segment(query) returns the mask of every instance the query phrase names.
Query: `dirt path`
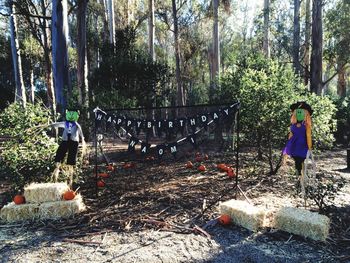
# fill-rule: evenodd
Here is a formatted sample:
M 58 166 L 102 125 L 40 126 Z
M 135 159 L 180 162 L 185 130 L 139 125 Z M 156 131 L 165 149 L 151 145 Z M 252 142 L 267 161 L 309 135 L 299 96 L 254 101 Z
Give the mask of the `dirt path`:
M 12 226 L 0 224 L 0 262 L 153 262 L 262 262 L 350 262 L 350 258 L 345 257 L 330 240 L 325 243 L 310 240 L 279 231 L 267 229 L 263 232 L 253 233 L 237 226 L 223 227 L 219 225 L 208 229 L 211 239 L 198 234 L 182 234 L 158 230 L 150 228 L 137 231 L 132 229 L 123 231 L 103 230 L 96 234 L 93 229 L 83 235 L 73 227 L 55 229 L 55 221 L 38 223 L 34 226 L 29 224 Z M 337 196 L 337 206 L 349 206 L 350 194 L 350 174 L 342 170 L 345 166 L 346 150 L 338 150 L 325 152 L 317 158 L 318 169 L 327 171 L 346 180 L 347 184 Z M 288 187 L 288 180 L 280 180 L 275 183 L 276 193 L 262 190 L 267 188 L 263 184 L 248 193 L 248 197 L 256 204 L 268 207 L 276 207 L 286 204 L 293 204 L 300 201 L 278 190 Z M 85 241 L 86 243 L 74 243 L 74 241 Z M 345 247 L 350 247 L 350 243 L 345 243 Z

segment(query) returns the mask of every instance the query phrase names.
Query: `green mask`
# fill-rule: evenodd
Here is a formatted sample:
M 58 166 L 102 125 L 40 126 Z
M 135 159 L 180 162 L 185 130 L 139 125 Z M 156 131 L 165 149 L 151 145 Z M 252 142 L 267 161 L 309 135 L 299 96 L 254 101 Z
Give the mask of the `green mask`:
M 298 122 L 300 122 L 304 120 L 305 116 L 305 114 L 304 109 L 296 109 L 296 118 Z
M 79 117 L 79 112 L 75 111 L 66 111 L 66 120 L 69 121 L 77 121 Z

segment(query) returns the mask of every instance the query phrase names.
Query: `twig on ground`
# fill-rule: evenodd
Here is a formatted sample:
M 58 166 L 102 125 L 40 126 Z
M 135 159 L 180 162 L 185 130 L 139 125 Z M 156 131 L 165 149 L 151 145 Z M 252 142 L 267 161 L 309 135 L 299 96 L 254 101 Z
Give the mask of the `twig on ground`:
M 101 245 L 102 243 L 103 242 L 91 241 L 81 240 L 67 239 L 63 239 L 62 242 L 69 242 L 73 243 L 86 244 L 97 245 Z

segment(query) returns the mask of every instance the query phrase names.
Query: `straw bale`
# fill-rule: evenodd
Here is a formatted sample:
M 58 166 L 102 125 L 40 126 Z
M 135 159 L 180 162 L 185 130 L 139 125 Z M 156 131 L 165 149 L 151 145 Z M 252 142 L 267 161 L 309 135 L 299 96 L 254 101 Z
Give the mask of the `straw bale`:
M 24 195 L 27 203 L 42 203 L 47 202 L 58 201 L 62 200 L 62 196 L 65 191 L 69 190 L 68 184 L 64 183 L 32 183 L 24 188 Z
M 226 214 L 230 215 L 232 222 L 243 227 L 256 232 L 259 228 L 262 228 L 265 220 L 266 212 L 264 209 L 256 207 L 252 205 L 245 201 L 237 200 L 232 199 L 232 200 L 227 201 L 220 204 L 219 209 L 221 214 Z
M 79 194 L 72 200 L 64 201 L 58 201 L 42 203 L 39 208 L 39 215 L 41 219 L 56 218 L 65 218 L 73 216 L 73 215 L 82 211 L 85 210 L 85 206 L 83 202 L 82 198 L 80 194 Z
M 37 204 L 25 204 L 17 205 L 13 202 L 11 202 L 3 207 L 0 212 L 0 215 L 1 219 L 7 222 L 11 222 L 29 220 L 37 219 L 39 215 L 38 213 L 39 209 L 39 205 Z
M 323 241 L 328 237 L 330 224 L 330 220 L 327 216 L 321 215 L 315 212 L 311 212 L 307 210 L 298 208 L 288 207 L 283 207 L 275 214 L 274 223 L 274 228 L 275 228 L 291 233 L 299 235 L 310 238 L 314 240 L 318 240 Z

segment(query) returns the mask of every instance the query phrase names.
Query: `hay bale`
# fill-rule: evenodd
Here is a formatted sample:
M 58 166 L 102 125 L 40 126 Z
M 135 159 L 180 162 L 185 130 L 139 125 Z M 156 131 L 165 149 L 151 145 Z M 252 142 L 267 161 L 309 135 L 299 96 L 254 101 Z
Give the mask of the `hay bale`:
M 68 184 L 64 183 L 32 183 L 24 188 L 24 195 L 27 203 L 40 203 L 58 201 L 62 200 L 62 196 L 65 191 L 69 190 Z
M 232 199 L 228 201 L 221 203 L 219 209 L 221 214 L 226 214 L 230 215 L 232 222 L 243 227 L 256 232 L 259 228 L 262 228 L 265 220 L 266 212 L 265 210 L 254 206 L 245 201 L 237 200 Z
M 289 207 L 282 207 L 275 215 L 274 220 L 273 227 L 287 232 L 299 235 L 310 238 L 314 240 L 319 240 L 324 241 L 328 237 L 330 224 L 330 219 L 326 216 L 313 212 L 304 209 Z
M 13 222 L 20 221 L 37 219 L 39 216 L 38 212 L 39 210 L 39 205 L 37 204 L 25 204 L 17 205 L 13 202 L 11 202 L 3 207 L 0 211 L 0 218 L 5 221 L 8 222 Z
M 39 207 L 39 217 L 42 219 L 47 219 L 52 218 L 50 219 L 59 218 L 65 218 L 70 217 L 84 210 L 85 210 L 85 206 L 83 202 L 82 198 L 80 194 L 79 194 L 72 200 L 67 201 L 63 200 L 64 201 L 58 201 L 42 203 Z

